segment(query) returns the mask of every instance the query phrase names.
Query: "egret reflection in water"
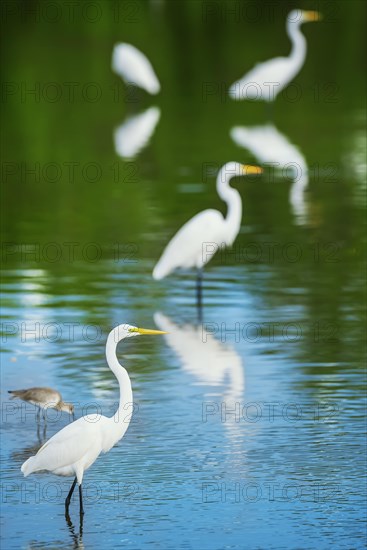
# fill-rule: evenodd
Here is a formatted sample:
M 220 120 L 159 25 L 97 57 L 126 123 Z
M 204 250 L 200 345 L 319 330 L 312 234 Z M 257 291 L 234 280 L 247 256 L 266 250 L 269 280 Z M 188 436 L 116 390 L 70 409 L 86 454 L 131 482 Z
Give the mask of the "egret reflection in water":
M 289 57 L 277 57 L 262 63 L 258 64 L 241 78 L 232 84 L 229 90 L 229 96 L 236 100 L 250 99 L 255 100 L 261 100 L 269 102 L 274 101 L 279 92 L 283 90 L 298 73 L 301 69 L 305 61 L 307 50 L 307 45 L 306 40 L 300 29 L 301 24 L 306 22 L 319 21 L 322 15 L 315 11 L 293 10 L 288 14 L 286 25 L 287 33 L 292 43 L 292 49 Z
M 149 142 L 159 121 L 161 112 L 159 108 L 155 106 L 147 108 L 144 112 L 134 115 L 128 116 L 124 122 L 114 131 L 114 144 L 116 152 L 119 156 L 125 159 L 132 159 L 137 156 L 140 152 Z
M 195 325 L 187 323 L 180 326 L 161 312 L 155 312 L 154 317 L 155 324 L 163 331 L 167 332 L 164 337 L 168 345 L 178 356 L 182 369 L 189 374 L 197 385 L 210 387 L 205 390 L 204 396 L 219 405 L 223 403 L 229 409 L 234 409 L 236 403 L 243 402 L 245 387 L 245 376 L 244 367 L 240 356 L 230 344 L 223 343 L 214 336 L 212 324 Z M 223 425 L 231 432 L 239 427 L 236 422 L 226 421 Z
M 239 126 L 233 127 L 230 131 L 231 138 L 237 145 L 250 151 L 256 157 L 259 162 L 266 164 L 270 164 L 278 170 L 282 170 L 283 176 L 290 171 L 293 176 L 293 182 L 289 194 L 289 201 L 297 224 L 302 225 L 307 223 L 308 219 L 308 207 L 305 197 L 305 191 L 308 185 L 309 180 L 307 163 L 305 158 L 297 147 L 288 141 L 287 137 L 283 134 L 272 124 L 250 127 Z

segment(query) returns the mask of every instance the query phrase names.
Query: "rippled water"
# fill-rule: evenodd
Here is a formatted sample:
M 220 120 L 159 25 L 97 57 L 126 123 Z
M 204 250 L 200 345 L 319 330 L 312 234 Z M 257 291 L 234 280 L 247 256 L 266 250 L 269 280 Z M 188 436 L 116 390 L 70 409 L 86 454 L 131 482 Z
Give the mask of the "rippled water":
M 131 375 L 137 409 L 125 438 L 107 455 L 99 459 L 84 478 L 86 511 L 83 533 L 80 537 L 76 499 L 72 504 L 73 527 L 66 527 L 62 504 L 70 485 L 69 480 L 44 474 L 23 479 L 19 470 L 21 463 L 37 449 L 43 430 L 38 435 L 32 406 L 11 408 L 6 398 L 3 404 L 3 510 L 6 520 L 7 548 L 80 547 L 100 547 L 103 532 L 103 546 L 206 548 L 242 548 L 248 544 L 254 548 L 308 548 L 314 545 L 326 548 L 337 543 L 338 549 L 363 546 L 362 512 L 363 498 L 363 413 L 361 403 L 361 369 L 352 349 L 358 345 L 358 330 L 354 337 L 355 314 L 346 314 L 334 340 L 326 323 L 316 332 L 317 325 L 307 309 L 306 288 L 286 288 L 283 301 L 276 290 L 257 293 L 253 281 L 267 280 L 262 268 L 249 270 L 233 266 L 208 270 L 205 292 L 205 318 L 202 325 L 197 324 L 192 280 L 181 276 L 159 289 L 149 281 L 152 262 L 142 262 L 121 273 L 111 261 L 100 264 L 97 279 L 93 270 L 84 274 L 85 287 L 96 286 L 105 298 L 98 293 L 55 295 L 50 292 L 48 271 L 16 270 L 4 273 L 6 332 L 20 331 L 6 338 L 3 360 L 3 390 L 36 384 L 58 387 L 66 400 L 76 403 L 76 413 L 99 411 L 111 416 L 118 400 L 117 384 L 104 361 L 104 339 L 109 328 L 122 320 L 169 330 L 169 334 L 161 339 L 147 337 L 120 344 L 119 356 Z M 58 419 L 49 411 L 48 437 L 68 422 L 65 415 Z M 79 275 L 60 277 L 57 283 L 71 289 L 80 283 Z M 70 323 L 74 323 L 74 342 L 69 335 Z M 270 303 L 276 294 L 278 305 Z
M 247 66 L 270 56 L 283 28 L 283 15 L 277 15 L 277 23 L 246 24 L 246 39 L 253 47 L 246 52 L 242 28 L 231 18 L 202 19 L 196 3 L 158 3 L 141 8 L 138 24 L 125 25 L 126 40 L 134 41 L 152 57 L 163 83 L 156 104 L 143 95 L 134 106 L 104 97 L 100 103 L 67 104 L 11 98 L 6 115 L 8 131 L 5 160 L 15 163 L 99 163 L 104 177 L 94 185 L 79 176 L 71 183 L 64 176 L 58 184 L 11 173 L 4 183 L 7 208 L 4 225 L 2 316 L 2 533 L 4 549 L 119 548 L 172 550 L 364 548 L 365 490 L 364 282 L 361 264 L 364 236 L 361 228 L 365 213 L 365 123 L 361 39 L 361 6 L 339 3 L 336 24 L 307 29 L 309 56 L 298 80 L 304 91 L 302 101 L 290 104 L 278 99 L 272 123 L 264 122 L 263 104 L 228 102 L 220 94 L 203 100 L 202 84 L 232 79 Z M 105 361 L 105 341 L 110 328 L 124 322 L 168 331 L 167 336 L 136 338 L 119 344 L 118 356 L 131 376 L 135 407 L 126 436 L 84 474 L 85 518 L 80 526 L 76 495 L 71 503 L 71 524 L 64 519 L 64 501 L 73 480 L 45 474 L 23 478 L 19 467 L 48 438 L 69 422 L 67 415 L 49 411 L 47 427 L 37 426 L 34 407 L 8 398 L 7 390 L 38 385 L 56 387 L 75 408 L 77 417 L 87 413 L 113 415 L 118 402 L 118 386 Z M 16 33 L 4 76 L 8 80 L 33 82 L 27 69 L 35 63 L 43 80 L 99 82 L 104 91 L 114 84 L 109 67 L 113 43 L 124 38 L 115 22 L 87 27 L 51 26 L 42 19 L 37 26 L 21 25 L 16 18 L 5 31 Z M 178 273 L 160 282 L 152 281 L 151 272 L 169 238 L 189 218 L 207 206 L 225 210 L 215 191 L 216 169 L 228 160 L 262 164 L 264 175 L 232 182 L 243 198 L 244 216 L 233 250 L 219 251 L 204 273 L 202 319 L 196 308 L 194 273 Z M 115 128 L 151 107 L 154 118 L 132 161 L 120 159 Z M 339 83 L 337 102 L 315 101 L 313 83 Z M 294 172 L 273 171 L 269 165 L 275 157 L 302 167 L 301 186 Z M 263 24 L 268 31 L 268 42 L 258 40 Z M 160 29 L 159 36 L 152 35 L 152 20 Z M 288 43 L 285 38 L 278 48 L 286 54 Z M 254 134 L 261 137 L 260 153 L 254 140 Z M 21 140 L 12 129 L 21 125 Z M 70 257 L 70 244 L 75 243 L 75 257 Z M 331 16 L 330 3 L 325 2 L 326 15 Z M 183 39 L 183 23 L 191 39 Z M 335 36 L 341 39 L 336 53 Z

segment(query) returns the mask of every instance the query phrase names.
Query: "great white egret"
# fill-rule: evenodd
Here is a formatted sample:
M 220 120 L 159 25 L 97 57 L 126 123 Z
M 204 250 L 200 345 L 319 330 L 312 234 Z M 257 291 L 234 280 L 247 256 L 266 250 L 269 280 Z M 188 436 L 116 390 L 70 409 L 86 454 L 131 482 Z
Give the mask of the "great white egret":
M 30 403 L 38 407 L 38 412 L 37 416 L 39 420 L 41 408 L 43 412 L 43 417 L 45 420 L 45 413 L 46 409 L 51 408 L 68 413 L 74 417 L 74 407 L 72 404 L 63 402 L 61 394 L 58 391 L 48 387 L 32 387 L 32 388 L 21 390 L 9 390 L 8 393 L 12 394 L 12 399 L 17 398 Z
M 131 44 L 123 43 L 119 43 L 114 48 L 112 58 L 112 68 L 127 84 L 131 84 L 137 86 L 154 95 L 158 93 L 161 89 L 159 81 L 150 62 L 143 53 Z
M 160 109 L 157 107 L 151 107 L 143 112 L 129 117 L 115 130 L 114 135 L 115 149 L 118 155 L 125 159 L 133 159 L 148 143 L 153 134 L 160 117 Z
M 289 201 L 297 224 L 302 225 L 306 223 L 308 215 L 307 206 L 305 199 L 305 191 L 309 182 L 308 166 L 305 158 L 299 149 L 289 141 L 287 137 L 283 134 L 272 124 L 251 127 L 239 126 L 233 127 L 230 132 L 231 137 L 236 144 L 247 149 L 255 156 L 257 160 L 263 164 L 269 164 L 277 171 L 281 171 L 283 176 L 287 176 L 291 174 L 293 181 L 289 195 Z
M 286 25 L 287 33 L 292 43 L 292 49 L 289 57 L 278 57 L 258 64 L 241 78 L 231 85 L 228 92 L 231 98 L 238 100 L 248 99 L 261 100 L 269 102 L 274 101 L 279 92 L 283 90 L 301 69 L 304 63 L 306 55 L 307 47 L 306 39 L 301 32 L 300 25 L 306 22 L 319 21 L 322 15 L 316 11 L 293 10 L 288 14 Z
M 126 419 L 126 407 L 133 403 L 133 397 L 130 379 L 127 372 L 117 359 L 116 350 L 118 343 L 125 338 L 146 334 L 165 334 L 161 331 L 139 328 L 126 324 L 122 324 L 113 329 L 108 336 L 106 346 L 106 358 L 109 367 L 118 380 L 120 389 L 120 396 L 119 407 L 113 417 L 102 416 L 96 421 L 95 415 L 86 415 L 65 427 L 48 440 L 40 449 L 35 456 L 31 457 L 22 464 L 21 470 L 25 477 L 34 472 L 45 470 L 60 476 L 76 476 L 65 502 L 65 515 L 68 516 L 70 501 L 77 482 L 79 486 L 80 515 L 84 514 L 82 498 L 82 482 L 84 473 L 95 461 L 101 452 L 106 453 L 122 438 L 128 427 L 130 419 Z
M 196 268 L 198 272 L 198 303 L 200 307 L 202 268 L 211 259 L 221 246 L 231 246 L 239 232 L 242 218 L 242 201 L 239 192 L 228 184 L 230 179 L 236 176 L 242 176 L 262 173 L 262 169 L 256 166 L 244 165 L 237 162 L 228 162 L 219 171 L 216 184 L 218 194 L 227 205 L 228 209 L 227 216 L 223 216 L 221 212 L 213 209 L 208 209 L 199 213 L 183 225 L 167 245 L 153 271 L 153 278 L 157 280 L 162 279 L 178 268 Z

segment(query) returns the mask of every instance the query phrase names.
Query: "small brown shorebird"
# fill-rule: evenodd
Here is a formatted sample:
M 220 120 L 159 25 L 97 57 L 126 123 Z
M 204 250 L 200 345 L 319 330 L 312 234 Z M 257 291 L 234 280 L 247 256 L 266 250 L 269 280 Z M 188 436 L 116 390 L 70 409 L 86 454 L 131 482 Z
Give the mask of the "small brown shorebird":
M 63 402 L 60 392 L 51 388 L 45 387 L 34 387 L 29 389 L 19 390 L 9 390 L 8 393 L 12 394 L 12 398 L 19 398 L 24 401 L 31 403 L 38 407 L 37 420 L 39 421 L 41 408 L 42 409 L 44 421 L 45 419 L 46 421 L 45 414 L 46 409 L 51 408 L 69 413 L 74 420 L 74 407 L 72 404 Z

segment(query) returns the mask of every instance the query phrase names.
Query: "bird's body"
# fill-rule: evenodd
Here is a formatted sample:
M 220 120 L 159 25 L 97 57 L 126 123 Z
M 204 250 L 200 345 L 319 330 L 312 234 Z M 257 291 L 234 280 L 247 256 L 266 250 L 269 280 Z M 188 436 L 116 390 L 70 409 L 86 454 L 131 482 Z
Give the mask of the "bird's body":
M 23 390 L 11 390 L 7 391 L 12 395 L 12 399 L 17 398 L 35 405 L 44 411 L 45 409 L 52 408 L 69 413 L 73 415 L 74 407 L 72 404 L 63 402 L 61 394 L 58 391 L 48 387 L 35 387 Z
M 114 47 L 112 59 L 112 69 L 128 84 L 137 86 L 154 95 L 159 93 L 161 87 L 158 79 L 150 62 L 146 56 L 134 46 L 126 43 L 119 43 Z
M 115 428 L 114 419 L 103 416 L 99 417 L 97 422 L 95 415 L 87 415 L 66 426 L 47 441 L 41 448 L 35 456 L 29 458 L 22 466 L 21 470 L 25 476 L 37 471 L 46 470 L 54 474 L 62 476 L 75 476 L 81 485 L 84 473 L 95 461 L 101 452 L 108 452 L 118 440 L 122 438 L 128 426 L 126 423 L 121 430 L 110 433 L 110 428 Z
M 194 268 L 201 269 L 209 261 L 216 251 L 216 246 L 208 246 L 206 251 L 204 252 L 203 248 L 206 244 L 221 243 L 225 237 L 225 232 L 224 217 L 219 211 L 212 209 L 208 209 L 199 213 L 183 225 L 167 245 L 161 258 L 154 269 L 153 277 L 158 280 L 162 279 L 176 269 L 181 268 L 187 269 Z M 198 234 L 202 234 L 204 239 L 198 239 Z
M 120 325 L 109 333 L 106 345 L 106 355 L 107 363 L 119 382 L 120 390 L 120 398 L 118 410 L 112 417 L 89 415 L 83 416 L 73 423 L 65 427 L 48 440 L 40 449 L 36 455 L 31 457 L 23 463 L 21 470 L 25 477 L 35 472 L 46 470 L 59 476 L 75 476 L 75 480 L 66 500 L 66 513 L 68 513 L 71 496 L 77 481 L 79 485 L 81 513 L 83 513 L 81 492 L 81 488 L 84 472 L 93 464 L 100 454 L 108 452 L 124 435 L 129 425 L 130 418 L 126 416 L 126 406 L 133 403 L 133 397 L 130 379 L 126 370 L 119 362 L 116 355 L 116 349 L 118 342 L 125 338 L 142 334 L 162 334 L 162 332 L 142 329 L 128 325 Z
M 320 19 L 320 14 L 314 11 L 294 10 L 287 15 L 287 33 L 292 43 L 292 49 L 289 57 L 277 57 L 262 63 L 258 64 L 241 78 L 234 82 L 230 87 L 228 92 L 231 97 L 236 100 L 250 99 L 255 100 L 261 100 L 269 102 L 274 101 L 277 95 L 289 84 L 302 68 L 305 60 L 307 49 L 306 39 L 301 32 L 300 25 L 305 22 L 316 21 Z
M 239 231 L 242 218 L 242 200 L 237 190 L 229 186 L 229 181 L 232 177 L 260 173 L 260 168 L 233 162 L 229 162 L 222 167 L 217 178 L 217 191 L 220 197 L 227 203 L 228 210 L 226 218 L 219 211 L 212 209 L 204 210 L 185 223 L 168 244 L 153 271 L 153 278 L 159 280 L 165 277 L 178 268 L 196 268 L 200 271 L 204 266 L 222 246 L 231 246 Z

